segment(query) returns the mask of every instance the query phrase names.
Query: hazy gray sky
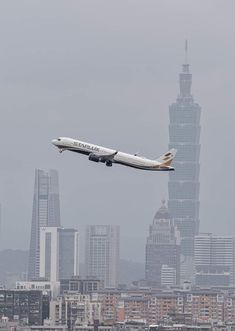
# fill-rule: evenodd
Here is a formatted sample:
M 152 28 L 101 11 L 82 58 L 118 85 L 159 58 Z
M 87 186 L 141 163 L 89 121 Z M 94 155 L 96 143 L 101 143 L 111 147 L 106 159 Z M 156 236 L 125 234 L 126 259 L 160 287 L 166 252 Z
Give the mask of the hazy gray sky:
M 60 155 L 49 141 L 58 136 L 68 136 L 129 152 L 137 152 L 153 158 L 166 151 L 168 146 L 168 106 L 176 99 L 178 92 L 178 77 L 184 57 L 184 39 L 189 39 L 189 59 L 193 80 L 192 90 L 195 100 L 202 106 L 201 127 L 201 174 L 200 209 L 201 231 L 235 235 L 234 171 L 235 157 L 234 147 L 235 107 L 234 89 L 235 83 L 235 25 L 234 20 L 235 2 L 231 0 L 115 0 L 79 0 L 73 1 L 47 0 L 6 0 L 0 2 L 0 108 L 1 112 L 0 131 L 1 156 L 0 171 L 0 197 L 3 223 L 1 248 L 15 248 L 28 249 L 31 223 L 34 176 L 34 168 L 58 169 L 60 177 L 62 219 L 64 226 L 76 226 L 83 232 L 84 224 L 115 223 L 121 225 L 122 240 L 122 254 L 135 260 L 143 260 L 145 237 L 155 212 L 160 206 L 161 199 L 168 196 L 168 175 L 163 173 L 153 173 L 135 170 L 116 165 L 111 168 L 88 161 L 86 157 L 68 152 Z

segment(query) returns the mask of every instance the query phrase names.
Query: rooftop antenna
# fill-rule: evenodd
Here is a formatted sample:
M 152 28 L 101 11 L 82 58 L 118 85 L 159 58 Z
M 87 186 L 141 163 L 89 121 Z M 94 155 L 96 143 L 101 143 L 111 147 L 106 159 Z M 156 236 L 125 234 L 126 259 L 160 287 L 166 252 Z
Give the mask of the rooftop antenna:
M 185 64 L 188 64 L 188 41 L 186 38 L 185 43 Z

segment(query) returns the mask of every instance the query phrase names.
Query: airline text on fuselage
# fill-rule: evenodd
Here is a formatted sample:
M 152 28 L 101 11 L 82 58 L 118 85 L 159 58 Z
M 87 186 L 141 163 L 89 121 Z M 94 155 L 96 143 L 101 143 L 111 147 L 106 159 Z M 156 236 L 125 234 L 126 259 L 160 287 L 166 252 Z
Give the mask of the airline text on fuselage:
M 74 142 L 74 145 L 78 147 L 84 148 L 89 150 L 99 152 L 100 150 L 98 147 L 89 145 L 90 144 L 85 144 L 78 142 Z

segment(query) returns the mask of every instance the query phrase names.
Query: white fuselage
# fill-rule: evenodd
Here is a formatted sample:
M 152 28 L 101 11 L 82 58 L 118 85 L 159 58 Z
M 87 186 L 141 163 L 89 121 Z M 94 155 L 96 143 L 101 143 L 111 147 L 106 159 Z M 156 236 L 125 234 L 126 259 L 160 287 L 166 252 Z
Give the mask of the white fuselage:
M 122 164 L 127 166 L 145 170 L 161 171 L 165 171 L 174 170 L 172 167 L 165 165 L 157 160 L 152 160 L 147 158 L 118 151 L 100 146 L 77 140 L 70 138 L 63 137 L 55 139 L 51 142 L 57 147 L 58 147 L 61 152 L 67 150 L 87 155 L 89 155 L 89 159 L 92 160 L 92 157 L 96 158 L 100 160 L 95 162 L 103 162 L 107 165 L 107 162 L 115 163 Z

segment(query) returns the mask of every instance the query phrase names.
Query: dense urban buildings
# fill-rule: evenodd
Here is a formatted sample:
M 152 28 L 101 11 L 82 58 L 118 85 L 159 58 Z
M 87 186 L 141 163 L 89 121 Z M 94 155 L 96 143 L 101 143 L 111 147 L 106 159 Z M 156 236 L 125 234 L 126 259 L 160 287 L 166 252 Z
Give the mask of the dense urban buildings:
M 173 285 L 179 284 L 180 278 L 180 241 L 179 234 L 175 226 L 168 210 L 165 205 L 165 201 L 162 201 L 162 205 L 155 215 L 152 225 L 150 225 L 149 230 L 149 235 L 147 239 L 146 248 L 146 262 L 145 269 L 146 279 L 147 283 L 153 285 L 157 286 L 166 285 L 164 286 L 170 285 L 175 286 Z
M 60 226 L 60 208 L 59 191 L 58 172 L 55 170 L 50 170 L 49 173 L 42 170 L 36 169 L 35 174 L 34 194 L 33 201 L 33 210 L 32 217 L 31 234 L 29 255 L 28 274 L 28 279 L 30 280 L 38 278 L 40 273 L 40 227 L 47 227 Z
M 189 71 L 189 65 L 187 62 L 187 48 L 185 63 L 179 76 L 180 93 L 176 101 L 169 108 L 170 125 L 169 126 L 169 148 L 176 148 L 178 152 L 173 164 L 177 171 L 170 173 L 168 188 L 169 196 L 168 207 L 178 229 L 179 229 L 181 237 L 181 282 L 188 279 L 193 280 L 193 264 L 194 236 L 198 234 L 199 228 L 199 176 L 200 166 L 199 162 L 200 150 L 200 119 L 201 109 L 199 105 L 195 103 L 191 94 L 192 75 Z
M 10 321 L 17 320 L 25 323 L 31 325 L 42 325 L 44 320 L 45 319 L 49 318 L 49 307 L 50 297 L 45 293 L 39 290 L 10 290 L 0 289 L 0 317 L 7 317 Z
M 61 279 L 68 278 L 73 276 L 77 276 L 79 271 L 79 252 L 78 231 L 74 229 L 68 229 L 57 227 L 40 227 L 40 277 L 45 278 L 50 281 L 55 282 Z
M 195 284 L 201 286 L 235 286 L 235 238 L 231 236 L 220 236 L 214 235 L 210 233 L 204 233 L 195 237 L 194 260 L 195 258 Z
M 95 321 L 104 325 L 115 325 L 118 323 L 144 323 L 148 326 L 153 324 L 168 325 L 173 325 L 174 323 L 190 325 L 198 325 L 208 323 L 208 325 L 216 324 L 229 323 L 235 320 L 235 312 L 234 307 L 235 301 L 234 290 L 226 291 L 219 289 L 208 290 L 196 289 L 185 290 L 181 288 L 168 290 L 153 290 L 149 288 L 142 289 L 116 290 L 105 290 L 90 294 L 68 293 L 63 296 L 59 296 L 56 300 L 51 301 L 50 317 L 53 325 L 68 325 L 69 330 L 74 330 L 79 326 L 95 325 Z
M 51 298 L 49 292 L 44 289 L 39 290 L 31 289 L 0 290 L 0 320 L 6 318 L 11 322 L 15 322 L 24 326 L 29 325 L 43 325 L 51 330 L 56 326 L 67 327 L 69 331 L 75 331 L 90 326 L 90 331 L 97 330 L 91 327 L 101 325 L 115 328 L 119 325 L 142 323 L 147 327 L 154 324 L 172 326 L 176 323 L 190 327 L 196 326 L 197 331 L 200 325 L 208 325 L 208 327 L 221 326 L 225 330 L 233 330 L 231 329 L 226 329 L 225 323 L 231 327 L 235 320 L 235 293 L 234 289 L 213 288 L 213 289 L 191 288 L 177 287 L 169 289 L 155 290 L 150 287 L 138 288 L 133 287 L 125 290 L 111 289 L 99 290 L 88 293 L 82 293 L 78 291 L 69 291 L 55 297 Z
M 86 239 L 85 246 L 86 252 L 85 251 L 86 260 L 85 258 L 86 276 L 89 277 L 94 277 L 99 279 L 103 281 L 105 287 L 110 287 L 115 288 L 118 284 L 119 262 L 119 226 L 111 225 L 89 225 L 86 229 Z

